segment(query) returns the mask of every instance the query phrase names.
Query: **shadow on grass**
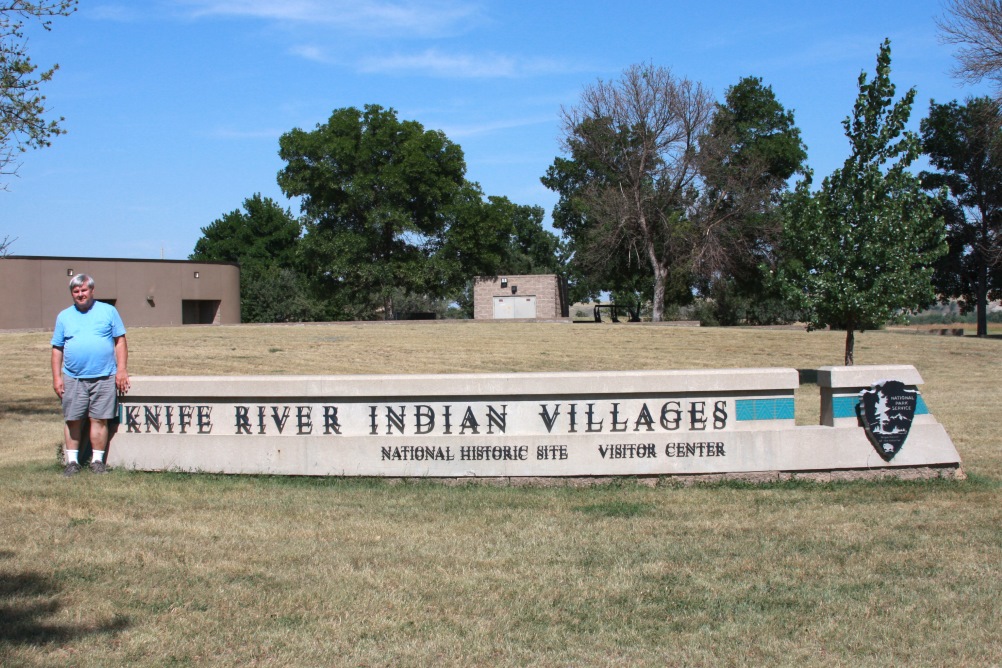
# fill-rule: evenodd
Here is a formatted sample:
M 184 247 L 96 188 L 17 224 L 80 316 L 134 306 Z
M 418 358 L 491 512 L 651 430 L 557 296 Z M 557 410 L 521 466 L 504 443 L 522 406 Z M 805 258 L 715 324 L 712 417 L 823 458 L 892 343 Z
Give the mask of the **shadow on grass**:
M 32 398 L 0 402 L 0 414 L 7 416 L 32 417 L 48 417 L 60 415 L 60 406 L 58 398 L 53 395 L 52 399 Z
M 58 599 L 61 589 L 50 577 L 35 572 L 15 573 L 0 571 L 0 659 L 8 651 L 18 646 L 31 645 L 63 644 L 92 634 L 113 634 L 123 630 L 129 626 L 129 620 L 123 616 L 117 616 L 109 622 L 84 625 L 72 625 L 51 623 L 47 620 L 60 610 L 61 605 Z M 6 551 L 0 556 L 7 558 L 14 556 Z

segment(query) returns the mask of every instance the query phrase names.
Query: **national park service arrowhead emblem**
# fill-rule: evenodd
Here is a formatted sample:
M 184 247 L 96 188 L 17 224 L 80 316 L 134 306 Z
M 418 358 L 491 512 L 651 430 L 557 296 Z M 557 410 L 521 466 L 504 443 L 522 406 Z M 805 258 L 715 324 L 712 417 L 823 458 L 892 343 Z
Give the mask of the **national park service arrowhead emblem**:
M 859 418 L 869 439 L 883 459 L 888 462 L 900 451 L 908 435 L 914 416 L 917 403 L 918 392 L 914 389 L 906 389 L 901 381 L 889 380 L 876 383 L 870 388 L 860 392 L 860 401 L 857 408 Z

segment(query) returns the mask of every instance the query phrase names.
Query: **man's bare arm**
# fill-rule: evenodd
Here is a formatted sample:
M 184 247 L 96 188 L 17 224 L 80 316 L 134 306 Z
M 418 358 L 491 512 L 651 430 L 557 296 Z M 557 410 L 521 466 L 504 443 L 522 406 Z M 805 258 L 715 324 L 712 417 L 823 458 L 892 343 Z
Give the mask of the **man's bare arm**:
M 63 347 L 52 346 L 51 362 L 52 370 L 53 388 L 58 397 L 62 398 L 64 391 L 64 384 L 62 376 L 63 354 Z
M 116 378 L 116 388 L 123 394 L 127 393 L 131 385 L 127 368 L 128 356 L 128 348 L 125 334 L 119 337 L 115 337 L 114 342 L 117 369 Z

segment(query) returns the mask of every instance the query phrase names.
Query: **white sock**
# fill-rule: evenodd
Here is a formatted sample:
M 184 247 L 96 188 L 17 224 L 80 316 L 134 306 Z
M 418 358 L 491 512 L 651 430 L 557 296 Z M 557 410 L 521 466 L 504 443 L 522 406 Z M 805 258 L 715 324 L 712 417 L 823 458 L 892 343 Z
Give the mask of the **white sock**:
M 74 462 L 78 462 L 78 458 L 79 450 L 66 450 L 67 463 Z
M 92 462 L 103 462 L 105 455 L 105 451 L 93 450 L 92 453 Z

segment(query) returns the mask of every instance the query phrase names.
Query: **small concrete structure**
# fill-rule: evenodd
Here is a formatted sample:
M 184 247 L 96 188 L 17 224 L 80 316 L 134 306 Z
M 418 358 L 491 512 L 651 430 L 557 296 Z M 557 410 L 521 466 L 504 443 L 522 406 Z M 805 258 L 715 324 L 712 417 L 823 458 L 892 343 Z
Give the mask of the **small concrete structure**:
M 0 260 L 0 281 L 5 286 L 0 295 L 0 329 L 48 329 L 53 327 L 57 313 L 72 304 L 68 287 L 69 281 L 76 274 L 85 273 L 95 279 L 95 299 L 115 305 L 127 327 L 193 324 L 240 324 L 240 289 L 239 266 L 233 263 L 160 260 L 104 259 L 99 258 L 10 256 Z
M 912 424 L 904 446 L 889 462 L 881 457 L 858 422 L 845 420 L 832 406 L 821 409 L 830 425 L 795 426 L 794 393 L 800 382 L 795 368 L 569 373 L 270 377 L 133 377 L 131 391 L 122 401 L 118 433 L 109 449 L 109 464 L 134 469 L 294 475 L 472 478 L 543 478 L 612 476 L 660 476 L 794 472 L 901 470 L 922 467 L 959 471 L 960 458 L 944 428 L 925 410 Z M 830 403 L 868 379 L 895 377 L 909 384 L 922 383 L 913 367 L 854 367 L 847 371 L 827 367 L 819 373 L 819 383 L 828 390 L 823 401 Z
M 830 426 L 855 426 L 858 421 L 856 410 L 860 400 L 860 392 L 881 381 L 891 379 L 899 380 L 909 389 L 916 389 L 924 382 L 917 370 L 909 365 L 882 365 L 880 366 L 829 366 L 818 369 L 817 381 L 821 392 L 821 403 L 820 424 Z M 915 424 L 935 422 L 920 395 L 915 416 Z
M 551 275 L 508 275 L 493 277 L 477 277 L 474 283 L 474 320 L 542 320 L 563 319 L 569 316 L 566 287 L 560 276 Z

